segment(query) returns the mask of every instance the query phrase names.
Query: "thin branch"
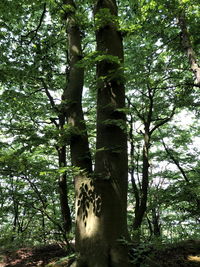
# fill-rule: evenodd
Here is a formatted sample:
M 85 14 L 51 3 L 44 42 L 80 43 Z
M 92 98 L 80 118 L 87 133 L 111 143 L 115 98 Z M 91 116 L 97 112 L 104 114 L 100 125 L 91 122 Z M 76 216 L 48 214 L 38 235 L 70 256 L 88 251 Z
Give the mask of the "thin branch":
M 52 123 L 57 127 L 55 128 L 59 129 L 59 125 L 56 120 L 55 118 L 50 118 L 51 123 Z
M 37 35 L 40 28 L 42 24 L 43 20 L 45 16 L 46 10 L 47 12 L 46 7 L 46 3 L 44 3 L 43 11 L 41 16 L 40 19 L 39 23 L 36 29 L 35 29 L 31 31 L 25 35 L 22 35 L 23 38 L 26 38 L 30 36 L 28 35 L 34 34 L 28 43 L 28 45 L 30 44 Z
M 53 98 L 50 93 L 48 89 L 48 87 L 44 80 L 45 79 L 40 78 L 40 80 L 42 83 L 46 94 L 48 98 L 53 109 L 57 112 L 59 112 L 59 111 L 55 103 Z
M 183 177 L 188 184 L 190 183 L 188 178 L 185 172 L 181 166 L 180 166 L 179 162 L 170 151 L 170 150 L 166 145 L 163 139 L 162 138 L 162 143 L 164 147 L 166 152 L 170 158 L 174 163 L 177 167 L 181 173 Z
M 188 83 L 184 84 L 186 85 L 200 88 L 200 84 Z
M 147 84 L 148 92 L 149 104 L 149 108 L 147 118 L 147 124 L 149 128 L 152 121 L 152 117 L 153 109 L 154 101 L 153 97 L 152 92 L 153 89 L 148 85 L 150 84 Z
M 40 88 L 28 94 L 28 97 L 38 92 L 40 92 L 44 89 L 42 88 Z
M 131 113 L 130 118 L 130 122 L 129 120 L 130 128 L 129 134 L 130 142 L 130 147 L 131 145 L 130 152 L 131 160 L 130 165 L 131 165 L 130 169 L 131 179 L 132 186 L 136 201 L 136 209 L 140 208 L 139 207 L 140 200 L 139 195 L 139 191 L 135 181 L 134 174 L 135 169 L 134 164 L 135 166 L 134 161 L 134 152 L 135 152 L 133 133 L 133 117 Z
M 166 152 L 170 158 L 177 167 L 181 173 L 184 179 L 189 186 L 191 183 L 186 173 L 182 167 L 181 166 L 179 162 L 170 151 L 170 150 L 166 145 L 163 139 L 162 138 L 162 143 L 164 147 Z M 199 196 L 195 193 L 193 193 L 193 195 L 197 205 L 197 209 L 199 212 L 200 205 L 200 201 Z
M 164 119 L 160 119 L 162 120 L 154 126 L 150 131 L 150 135 L 158 128 L 166 123 L 171 120 L 171 119 L 174 115 L 175 113 L 176 107 L 174 106 L 170 116 Z
M 127 102 L 128 100 L 129 108 L 131 105 L 136 112 L 138 117 L 144 122 L 145 122 L 145 118 L 142 116 L 141 115 L 137 108 L 136 109 L 135 105 L 132 104 L 130 99 L 128 99 L 130 98 L 126 96 Z
M 29 182 L 27 183 L 29 183 L 31 187 L 34 191 L 38 197 L 38 198 L 40 201 L 44 209 L 46 209 L 48 205 L 46 201 L 47 200 L 43 198 L 40 192 L 34 182 L 31 181 L 28 176 L 24 175 L 23 178 L 25 180 Z

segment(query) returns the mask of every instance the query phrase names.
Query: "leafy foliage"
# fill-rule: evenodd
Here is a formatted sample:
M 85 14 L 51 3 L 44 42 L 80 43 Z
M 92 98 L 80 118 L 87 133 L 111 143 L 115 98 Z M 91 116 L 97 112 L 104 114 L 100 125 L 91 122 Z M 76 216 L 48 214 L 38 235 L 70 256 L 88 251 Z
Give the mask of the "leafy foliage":
M 124 1 L 119 2 L 120 20 L 105 8 L 93 19 L 92 14 L 93 1 L 77 1 L 77 10 L 76 19 L 80 25 L 84 50 L 78 67 L 85 69 L 85 85 L 82 104 L 83 104 L 93 159 L 97 151 L 95 147 L 96 129 L 96 84 L 95 71 L 96 64 L 103 61 L 119 66 L 117 71 L 99 79 L 103 83 L 126 79 L 127 109 L 115 111 L 127 113 L 127 126 L 119 120 L 106 120 L 101 123 L 106 127 L 115 125 L 129 133 L 129 171 L 133 176 L 139 193 L 141 193 L 144 134 L 146 122 L 150 121 L 149 168 L 149 182 L 147 208 L 141 228 L 141 238 L 152 237 L 153 227 L 160 226 L 160 239 L 171 241 L 198 235 L 194 226 L 199 220 L 200 195 L 199 182 L 199 102 L 199 85 L 195 84 L 186 53 L 181 43 L 181 31 L 177 21 L 180 11 L 185 10 L 188 30 L 193 48 L 199 58 L 199 36 L 200 10 L 198 0 L 148 1 Z M 72 138 L 80 134 L 78 128 L 69 125 L 59 128 L 59 119 L 64 101 L 62 95 L 69 81 L 69 72 L 70 60 L 66 51 L 69 45 L 66 41 L 64 18 L 75 9 L 70 5 L 63 5 L 61 1 L 48 0 L 45 4 L 38 0 L 30 1 L 0 1 L 0 23 L 1 27 L 0 40 L 1 53 L 0 58 L 0 123 L 1 127 L 0 154 L 0 229 L 1 233 L 0 242 L 3 247 L 11 242 L 15 245 L 24 245 L 28 243 L 44 243 L 63 239 L 62 219 L 60 209 L 58 187 L 59 174 L 67 174 L 69 203 L 74 223 L 74 200 L 73 177 L 80 171 L 71 166 L 71 160 L 67 149 L 67 166 L 60 167 L 57 153 L 58 147 L 67 146 Z M 107 24 L 120 30 L 124 38 L 125 64 L 121 65 L 118 57 L 95 51 L 94 30 L 103 28 Z M 129 180 L 128 207 L 128 222 L 131 234 L 137 195 Z M 121 152 L 117 146 L 112 149 L 116 157 Z

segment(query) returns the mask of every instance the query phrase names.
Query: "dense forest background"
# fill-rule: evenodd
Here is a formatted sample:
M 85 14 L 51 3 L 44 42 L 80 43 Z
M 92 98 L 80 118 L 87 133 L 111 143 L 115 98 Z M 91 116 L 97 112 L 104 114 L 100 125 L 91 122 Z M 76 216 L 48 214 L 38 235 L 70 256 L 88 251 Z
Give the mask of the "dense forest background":
M 126 93 L 125 106 L 119 107 L 117 111 L 126 115 L 126 126 L 122 118 L 105 118 L 104 125 L 115 125 L 128 135 L 128 172 L 127 211 L 129 240 L 122 238 L 121 242 L 138 248 L 130 260 L 135 263 L 141 253 L 145 253 L 149 244 L 167 244 L 189 239 L 200 240 L 200 189 L 199 185 L 200 167 L 200 125 L 199 121 L 200 111 L 200 61 L 200 6 L 198 0 L 161 0 L 117 1 L 118 15 L 111 12 L 115 1 L 89 1 L 47 0 L 17 1 L 1 0 L 0 5 L 0 137 L 0 245 L 3 249 L 52 244 L 53 243 L 63 244 L 72 252 L 75 235 L 75 199 L 74 178 L 83 171 L 73 153 L 73 142 L 79 143 L 77 136 L 85 136 L 86 129 L 93 170 L 97 152 L 107 147 L 97 148 L 95 143 L 97 134 L 97 85 L 102 82 L 124 84 Z M 120 56 L 98 50 L 101 29 L 112 23 L 123 39 L 124 60 L 121 62 Z M 73 125 L 70 120 L 74 115 L 73 104 L 79 93 L 70 89 L 83 78 L 81 102 L 84 118 L 79 116 L 79 124 Z M 87 202 L 88 190 L 86 182 L 80 202 L 89 209 Z M 111 65 L 104 74 L 96 72 L 96 65 L 100 70 L 102 62 Z M 119 153 L 117 143 L 121 146 L 122 139 L 117 139 L 112 147 L 112 153 Z M 74 39 L 81 41 L 79 50 L 71 45 Z M 109 167 L 103 157 L 98 158 L 108 171 Z M 97 215 L 101 205 L 95 194 Z M 73 71 L 75 71 L 75 83 L 71 85 Z M 94 16 L 94 4 L 99 9 Z M 78 145 L 75 152 L 82 155 Z M 115 47 L 115 41 L 110 45 Z

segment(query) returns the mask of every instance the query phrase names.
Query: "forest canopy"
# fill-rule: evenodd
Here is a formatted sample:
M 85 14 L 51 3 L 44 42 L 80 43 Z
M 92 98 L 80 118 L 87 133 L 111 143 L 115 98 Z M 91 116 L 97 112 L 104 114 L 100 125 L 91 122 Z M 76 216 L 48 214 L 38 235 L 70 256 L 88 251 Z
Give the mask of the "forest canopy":
M 190 239 L 200 239 L 200 195 L 199 179 L 200 171 L 199 152 L 200 136 L 199 111 L 200 103 L 200 6 L 198 0 L 141 0 L 137 1 L 125 0 L 64 0 L 28 1 L 0 0 L 0 7 L 0 150 L 0 244 L 1 248 L 12 247 L 34 246 L 43 244 L 60 243 L 73 250 L 71 244 L 75 241 L 75 249 L 78 256 L 74 266 L 101 267 L 124 267 L 133 266 L 138 259 L 138 255 L 130 252 L 130 247 L 152 242 L 169 243 Z

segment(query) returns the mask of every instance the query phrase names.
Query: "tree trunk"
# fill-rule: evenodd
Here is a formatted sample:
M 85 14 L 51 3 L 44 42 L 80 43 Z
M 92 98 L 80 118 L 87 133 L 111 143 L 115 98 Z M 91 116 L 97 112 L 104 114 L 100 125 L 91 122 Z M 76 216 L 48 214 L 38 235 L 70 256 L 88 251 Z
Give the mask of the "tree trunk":
M 60 175 L 58 185 L 60 200 L 61 211 L 62 215 L 63 223 L 63 233 L 65 234 L 71 230 L 72 223 L 71 220 L 71 215 L 69 206 L 68 202 L 67 181 L 66 172 L 62 172 Z M 57 148 L 59 159 L 59 168 L 66 167 L 66 146 L 62 146 Z
M 160 217 L 159 218 L 159 213 L 160 212 L 156 211 L 156 208 L 152 208 L 152 219 L 153 229 L 153 233 L 155 237 L 160 237 L 161 235 L 161 226 L 159 221 Z
M 112 24 L 113 16 L 117 19 L 117 7 L 115 1 L 104 0 L 106 1 L 98 1 L 95 10 L 95 17 L 101 17 L 100 13 L 106 10 L 109 14 L 107 23 L 102 21 L 103 24 L 99 26 L 96 32 L 97 50 L 102 56 L 102 60 L 97 65 L 97 78 L 98 82 L 97 103 L 97 136 L 95 166 L 95 172 L 93 177 L 89 179 L 87 175 L 76 177 L 76 206 L 77 210 L 76 225 L 76 247 L 80 255 L 79 259 L 75 266 L 98 267 L 125 267 L 129 266 L 127 248 L 120 239 L 127 239 L 127 223 L 126 219 L 127 199 L 127 151 L 126 122 L 125 114 L 121 111 L 125 106 L 125 93 L 123 81 L 123 72 L 120 65 L 123 61 L 123 52 L 122 39 L 116 25 Z
M 178 159 L 173 155 L 173 151 L 168 148 L 163 139 L 162 141 L 163 145 L 167 154 L 169 157 L 173 162 L 176 166 L 180 172 L 185 181 L 188 186 L 190 186 L 191 183 L 187 174 L 181 166 Z M 194 192 L 191 192 L 196 203 L 196 207 L 197 213 L 198 215 L 200 208 L 200 199 L 198 195 Z
M 143 158 L 142 171 L 142 178 L 141 195 L 139 207 L 136 209 L 135 210 L 135 217 L 133 225 L 133 229 L 138 231 L 139 230 L 142 223 L 143 218 L 146 211 L 147 205 L 147 201 L 149 182 L 149 152 L 150 140 L 149 123 L 146 123 L 145 127 L 144 140 L 143 151 L 143 155 L 142 160 Z
M 66 166 L 66 147 L 67 143 L 64 139 L 64 129 L 66 122 L 65 110 L 63 106 L 63 102 L 61 105 L 61 108 L 57 108 L 56 104 L 55 104 L 54 100 L 49 91 L 46 83 L 42 78 L 41 80 L 43 85 L 45 89 L 46 94 L 50 102 L 52 109 L 57 113 L 58 117 L 59 123 L 54 119 L 50 118 L 51 122 L 55 125 L 59 133 L 57 140 L 56 150 L 57 150 L 59 164 L 59 168 L 67 167 Z M 58 184 L 58 188 L 60 200 L 60 204 L 62 217 L 62 232 L 65 240 L 67 240 L 66 233 L 70 231 L 72 226 L 70 209 L 69 206 L 68 202 L 67 185 L 67 181 L 66 172 L 60 174 Z M 62 97 L 63 99 L 65 91 L 62 96 Z
M 92 166 L 91 157 L 89 149 L 88 139 L 86 127 L 83 114 L 82 105 L 82 95 L 84 80 L 84 69 L 77 65 L 82 58 L 81 39 L 81 32 L 78 24 L 76 20 L 76 7 L 73 0 L 63 0 L 63 2 L 67 7 L 69 11 L 66 14 L 66 29 L 68 46 L 69 66 L 70 64 L 69 73 L 66 78 L 67 82 L 67 85 L 64 91 L 63 96 L 62 107 L 65 113 L 68 124 L 71 128 L 70 129 L 70 143 L 71 157 L 73 166 L 79 167 L 82 171 L 91 172 L 92 170 Z
M 198 84 L 200 84 L 200 67 L 198 64 L 198 62 L 196 54 L 193 48 L 189 32 L 188 31 L 186 21 L 185 13 L 183 10 L 179 16 L 178 20 L 181 31 L 182 44 L 183 48 L 186 52 L 188 57 L 188 59 L 191 69 L 193 72 L 196 80 L 194 81 Z

